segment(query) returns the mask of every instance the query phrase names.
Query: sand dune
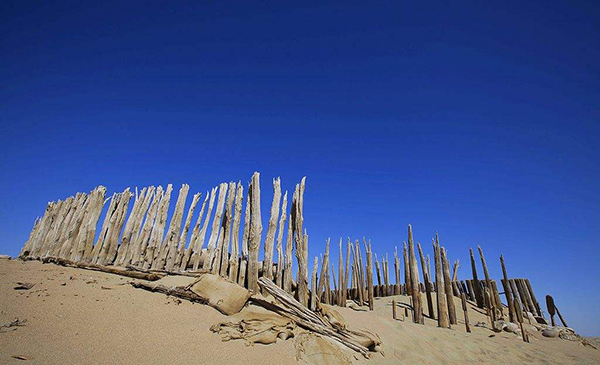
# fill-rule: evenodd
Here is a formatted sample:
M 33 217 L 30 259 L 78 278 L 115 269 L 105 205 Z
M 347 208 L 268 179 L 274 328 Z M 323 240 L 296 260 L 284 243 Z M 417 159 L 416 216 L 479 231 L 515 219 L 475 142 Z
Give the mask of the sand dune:
M 79 364 L 97 364 L 130 363 L 163 364 L 182 362 L 201 364 L 277 364 L 297 362 L 295 340 L 279 341 L 275 344 L 246 346 L 243 341 L 222 342 L 220 337 L 209 330 L 210 326 L 227 318 L 212 308 L 133 288 L 128 283 L 130 279 L 110 274 L 63 267 L 34 261 L 27 262 L 0 260 L 0 324 L 16 319 L 27 320 L 24 326 L 0 334 L 0 363 Z M 391 300 L 408 303 L 408 297 L 396 296 L 376 299 L 374 312 L 358 312 L 348 308 L 338 309 L 352 327 L 367 329 L 378 334 L 383 342 L 383 353 L 374 353 L 369 361 L 345 349 L 341 349 L 353 363 L 460 364 L 512 364 L 519 363 L 552 364 L 600 364 L 600 351 L 567 340 L 543 338 L 539 332 L 532 332 L 530 345 L 511 333 L 494 333 L 489 328 L 475 327 L 476 322 L 486 322 L 486 315 L 471 307 L 469 313 L 473 334 L 466 333 L 460 312 L 460 323 L 450 330 L 437 328 L 437 322 L 427 318 L 424 326 L 401 320 L 392 321 Z M 35 283 L 30 290 L 13 290 L 18 282 Z M 13 359 L 14 355 L 26 356 L 29 360 Z M 311 357 L 303 357 L 300 361 L 311 362 Z

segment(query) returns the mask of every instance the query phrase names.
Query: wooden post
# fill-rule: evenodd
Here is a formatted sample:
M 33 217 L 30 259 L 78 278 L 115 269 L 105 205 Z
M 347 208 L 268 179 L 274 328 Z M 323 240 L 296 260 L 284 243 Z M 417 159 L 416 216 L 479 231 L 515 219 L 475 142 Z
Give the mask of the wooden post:
M 231 251 L 231 255 L 229 261 L 229 280 L 236 283 L 238 278 L 239 264 L 240 259 L 239 254 L 239 238 L 241 219 L 241 213 L 243 201 L 243 186 L 239 180 L 236 188 L 235 201 L 235 205 L 232 228 Z
M 276 277 L 276 284 L 279 288 L 283 288 L 283 270 L 285 262 L 283 247 L 282 243 L 283 241 L 283 235 L 285 227 L 285 222 L 287 217 L 286 213 L 287 205 L 287 191 L 285 191 L 281 208 L 281 213 L 279 223 L 278 233 L 277 238 L 277 247 L 276 245 L 277 253 L 277 260 L 278 258 Z
M 433 243 L 434 255 L 434 259 L 436 275 L 436 290 L 437 310 L 438 326 L 442 328 L 450 328 L 449 318 L 447 306 L 446 301 L 444 281 L 442 266 L 442 262 L 439 244 L 434 241 Z
M 500 255 L 500 261 L 503 274 L 503 278 L 502 283 L 507 302 L 508 306 L 509 314 L 509 321 L 514 323 L 515 319 L 515 310 L 513 304 L 512 295 L 512 291 L 509 282 L 504 260 L 502 255 Z
M 526 306 L 529 312 L 535 315 L 536 311 L 533 301 L 526 286 L 524 279 L 516 279 L 517 286 L 519 287 L 519 290 L 523 292 L 523 295 L 525 299 Z
M 402 288 L 400 273 L 400 265 L 398 253 L 398 248 L 399 247 L 395 246 L 394 255 L 394 260 L 395 278 L 394 295 L 400 295 L 401 293 L 401 286 Z
M 186 251 L 186 247 L 187 237 L 191 223 L 192 218 L 196 207 L 202 194 L 201 193 L 197 193 L 193 196 L 191 204 L 188 211 L 183 230 L 181 233 L 177 246 L 177 255 L 174 261 L 170 265 L 167 261 L 167 270 L 170 271 L 175 267 L 173 266 L 180 267 L 182 261 Z
M 212 271 L 215 259 L 216 252 L 216 248 L 223 211 L 225 206 L 228 187 L 228 183 L 221 183 L 219 187 L 219 192 L 217 204 L 217 210 L 216 210 L 211 229 L 211 234 L 209 238 L 207 249 L 207 254 L 206 258 L 203 263 L 203 269 L 207 271 Z M 256 288 L 258 288 L 258 284 L 256 282 Z
M 292 294 L 292 263 L 293 241 L 294 234 L 293 229 L 294 222 L 293 221 L 293 212 L 295 209 L 295 197 L 296 192 L 293 193 L 291 208 L 290 211 L 290 218 L 288 221 L 288 225 L 286 241 L 285 252 L 284 260 L 285 260 L 284 266 L 283 279 L 283 288 L 287 293 Z M 317 294 L 319 297 L 320 295 L 318 292 Z
M 558 308 L 555 305 L 555 309 L 558 316 L 560 320 L 564 327 L 568 327 L 567 323 L 566 322 L 560 312 Z
M 473 277 L 472 285 L 474 290 L 475 299 L 478 307 L 483 309 L 484 305 L 484 301 L 483 294 L 479 285 L 479 282 L 477 272 L 474 255 L 472 248 L 469 248 L 472 271 Z
M 249 201 L 251 205 L 251 223 L 249 237 L 249 249 L 248 272 L 248 289 L 256 293 L 259 291 L 258 280 L 258 256 L 262 232 L 262 226 L 260 206 L 260 175 L 258 172 L 254 172 L 251 182 L 251 186 L 249 190 L 251 194 Z M 305 305 L 309 304 L 305 301 L 301 301 Z
M 555 313 L 555 308 L 553 299 L 550 295 L 546 295 L 546 300 L 547 310 L 550 316 L 552 326 L 556 326 L 554 317 Z
M 339 254 L 338 269 L 339 289 L 337 292 L 337 305 L 345 308 L 345 304 L 343 292 L 345 291 L 344 274 L 343 258 L 342 245 L 342 239 L 340 236 L 339 247 Z
M 540 305 L 536 298 L 531 285 L 529 279 L 524 279 L 525 284 L 530 297 L 531 297 L 534 306 L 538 316 L 543 317 Z
M 420 258 L 422 271 L 424 279 L 424 284 L 425 288 L 428 307 L 429 316 L 431 319 L 435 319 L 435 316 L 432 295 L 432 291 L 430 278 L 430 274 L 426 265 L 421 245 L 419 242 L 417 246 Z
M 350 255 L 351 247 L 352 245 L 349 237 L 348 236 L 347 247 L 346 261 L 345 268 L 344 282 L 343 291 L 343 305 L 345 308 L 346 304 L 348 291 L 348 285 L 350 266 Z
M 445 290 L 448 309 L 450 324 L 458 324 L 457 319 L 454 300 L 450 274 L 449 264 L 446 253 L 445 248 L 441 246 L 441 254 L 442 264 L 444 279 L 444 288 Z M 436 241 L 439 245 L 439 239 L 436 233 Z
M 240 261 L 240 266 L 238 276 L 238 284 L 243 287 L 248 288 L 246 281 L 247 274 L 247 270 L 249 258 L 249 240 L 251 221 L 251 188 L 251 183 L 250 181 L 248 188 L 247 198 L 245 211 L 244 216 L 244 226 L 242 238 L 242 255 Z
M 413 301 L 413 323 L 422 323 L 422 312 L 421 297 L 419 287 L 419 276 L 414 247 L 412 229 L 411 224 L 408 227 L 408 238 L 409 260 L 410 269 L 411 287 L 411 293 Z
M 163 197 L 163 189 L 161 185 L 156 189 L 155 194 L 140 232 L 139 236 L 135 238 L 132 256 L 130 262 L 135 267 L 142 267 L 145 260 L 146 251 L 148 246 L 152 230 L 158 214 L 160 203 Z M 86 248 L 86 253 L 84 259 L 85 262 L 91 262 L 94 250 L 97 248 L 93 247 L 90 253 Z
M 233 207 L 235 199 L 236 189 L 236 183 L 232 181 L 229 184 L 228 190 L 229 192 L 226 205 L 225 212 L 222 222 L 221 228 L 223 231 L 224 236 L 221 244 L 217 246 L 213 271 L 223 277 L 227 278 L 228 276 L 229 253 L 233 215 Z
M 152 267 L 154 260 L 158 257 L 161 248 L 160 246 L 163 240 L 164 233 L 167 219 L 168 210 L 170 202 L 172 190 L 172 184 L 168 184 L 165 192 L 160 202 L 156 219 L 151 231 L 150 239 L 145 254 L 144 259 L 145 261 L 143 267 L 144 269 L 148 269 Z
M 355 243 L 356 254 L 357 266 L 357 285 L 359 304 L 360 306 L 364 305 L 364 300 L 369 298 L 365 298 L 365 293 L 364 288 L 365 282 L 363 274 L 362 263 L 362 256 L 360 250 L 360 246 L 358 240 Z
M 376 291 L 374 291 L 374 296 L 380 297 L 382 296 L 380 292 L 379 293 L 379 288 L 380 288 L 382 284 L 381 279 L 380 269 L 380 265 L 376 253 L 375 256 L 375 264 L 377 279 L 377 283 L 378 287 Z
M 456 260 L 453 266 L 452 283 L 453 292 L 455 296 L 460 296 L 460 291 L 457 282 L 457 273 L 459 266 L 459 260 Z
M 405 295 L 411 295 L 412 292 L 410 274 L 410 268 L 408 256 L 408 251 L 406 241 L 403 241 L 403 253 L 405 277 Z
M 271 280 L 273 279 L 273 253 L 276 229 L 277 227 L 277 223 L 281 198 L 280 178 L 273 179 L 273 187 L 274 193 L 270 211 L 270 216 L 268 224 L 264 247 L 263 270 L 263 276 Z
M 187 195 L 189 191 L 189 185 L 183 184 L 180 189 L 174 212 L 169 225 L 167 233 L 163 240 L 159 254 L 158 259 L 154 261 L 153 266 L 154 269 L 163 269 L 169 262 L 171 269 L 175 259 L 178 241 L 179 240 L 180 230 L 183 218 L 183 212 Z
M 192 266 L 194 271 L 198 270 L 200 266 L 200 260 L 205 239 L 212 213 L 213 208 L 215 203 L 218 187 L 214 187 L 211 191 L 207 214 L 206 218 L 200 230 L 197 238 L 194 243 L 194 247 L 191 259 L 193 266 Z M 205 257 L 205 262 L 207 261 L 208 251 Z M 200 216 L 198 221 L 198 225 L 202 217 Z
M 198 218 L 192 230 L 189 244 L 185 252 L 179 264 L 179 271 L 186 271 L 191 258 L 193 253 L 195 249 L 197 239 L 200 232 L 200 227 L 206 206 L 209 197 L 209 193 L 207 192 L 204 200 L 201 207 Z
M 396 301 L 394 300 L 392 300 L 392 311 L 393 319 L 396 320 L 397 320 L 396 307 Z
M 312 276 L 311 285 L 311 291 L 310 304 L 309 308 L 314 311 L 317 309 L 317 303 L 318 299 L 317 290 L 317 280 L 318 260 L 318 256 L 315 256 L 313 264 Z
M 372 253 L 372 249 L 370 243 L 369 246 L 365 247 L 367 263 L 367 284 L 366 282 L 367 287 L 369 306 L 370 311 L 374 310 L 374 301 L 373 280 L 373 276 Z
M 521 303 L 520 305 L 518 298 L 517 300 L 515 297 L 513 306 L 515 309 L 515 313 L 516 317 L 521 329 L 522 334 L 522 338 L 524 342 L 529 342 L 528 335 L 523 325 L 523 314 L 521 308 Z
M 319 281 L 317 290 L 317 294 L 318 302 L 324 302 L 322 297 L 326 288 L 327 272 L 329 264 L 329 256 L 330 238 L 328 238 L 326 242 L 326 248 L 324 256 L 321 261 L 321 273 L 319 277 Z
M 466 297 L 466 296 L 464 292 L 461 294 L 462 308 L 464 313 L 464 317 L 465 323 L 466 332 L 471 333 L 470 325 L 469 324 L 468 311 Z
M 389 259 L 387 254 L 386 253 L 384 264 L 383 262 L 384 279 L 384 283 L 385 287 L 384 291 L 386 296 L 392 295 L 390 294 L 389 275 Z
M 147 201 L 146 196 L 147 187 L 142 189 L 139 196 L 136 188 L 135 198 L 131 213 L 126 223 L 122 234 L 121 243 L 117 250 L 117 256 L 115 260 L 115 265 L 121 265 L 124 257 L 129 249 L 134 228 L 137 224 L 137 221 L 141 219 L 139 216 L 144 204 Z M 76 259 L 73 256 L 71 259 L 72 260 Z
M 306 234 L 303 235 L 303 197 L 306 177 L 303 177 L 300 184 L 296 188 L 296 204 L 294 204 L 294 216 L 295 240 L 296 255 L 298 264 L 297 282 L 298 286 L 298 294 L 299 302 L 306 306 L 308 305 L 307 271 L 307 258 L 308 244 L 306 239 Z

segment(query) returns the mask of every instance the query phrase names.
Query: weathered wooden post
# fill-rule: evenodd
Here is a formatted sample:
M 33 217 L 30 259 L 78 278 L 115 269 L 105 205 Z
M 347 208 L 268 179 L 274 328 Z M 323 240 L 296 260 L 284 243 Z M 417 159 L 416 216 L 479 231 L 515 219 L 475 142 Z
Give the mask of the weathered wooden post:
M 229 261 L 229 280 L 233 282 L 237 282 L 239 269 L 240 260 L 239 253 L 239 236 L 241 220 L 241 214 L 243 199 L 243 185 L 238 180 L 236 191 L 235 205 L 233 221 L 232 228 L 231 251 L 231 255 Z
M 230 246 L 233 217 L 234 204 L 236 197 L 236 183 L 232 181 L 229 185 L 229 194 L 226 207 L 225 216 L 222 223 L 222 228 L 224 232 L 223 244 L 219 246 L 216 265 L 218 266 L 218 272 L 221 277 L 228 277 L 229 261 L 229 252 Z
M 319 280 L 317 290 L 317 294 L 318 302 L 323 302 L 323 295 L 326 288 L 325 288 L 327 277 L 327 272 L 329 264 L 329 258 L 330 238 L 328 238 L 326 242 L 326 248 L 325 253 L 321 261 L 321 272 L 319 276 Z
M 453 291 L 451 283 L 449 264 L 446 253 L 445 248 L 441 246 L 441 257 L 444 279 L 444 287 L 446 295 L 446 298 L 450 323 L 454 325 L 458 323 L 457 320 L 455 305 L 453 297 Z M 439 246 L 439 239 L 436 233 L 436 242 Z
M 531 285 L 529 279 L 524 279 L 524 282 L 530 297 L 531 297 L 534 307 L 539 317 L 543 317 L 543 315 L 539 303 L 536 298 Z
M 469 323 L 468 312 L 466 297 L 466 293 L 465 295 L 464 291 L 461 295 L 462 308 L 464 313 L 464 317 L 465 323 L 466 332 L 470 333 L 471 331 Z
M 207 249 L 207 255 L 203 263 L 203 269 L 207 271 L 212 271 L 213 264 L 215 256 L 216 247 L 218 239 L 219 231 L 219 227 L 221 223 L 222 215 L 226 200 L 225 199 L 227 194 L 228 184 L 226 183 L 221 183 L 219 187 L 219 192 L 217 204 L 217 209 L 213 221 L 211 229 L 211 234 L 209 238 Z
M 348 285 L 350 266 L 350 255 L 351 247 L 352 245 L 349 237 L 348 236 L 347 247 L 346 261 L 345 268 L 344 282 L 343 291 L 343 306 L 346 306 L 346 301 L 348 297 Z
M 374 308 L 374 303 L 373 280 L 373 274 L 372 255 L 372 251 L 370 243 L 369 246 L 365 248 L 366 252 L 367 266 L 367 289 L 369 304 L 369 309 L 372 311 Z
M 412 228 L 410 224 L 408 227 L 408 237 L 409 259 L 410 268 L 411 290 L 411 294 L 413 301 L 413 322 L 421 324 L 423 320 L 422 313 L 421 297 L 419 287 L 419 276 L 414 247 Z
M 442 268 L 440 248 L 438 244 L 433 240 L 434 258 L 435 267 L 436 275 L 436 290 L 437 310 L 438 326 L 442 328 L 450 328 L 449 318 L 447 309 L 445 291 L 444 280 L 442 272 Z
M 263 270 L 263 275 L 271 281 L 273 278 L 273 252 L 278 218 L 281 196 L 280 178 L 273 179 L 273 189 L 274 193 L 270 211 L 270 216 L 268 224 L 264 247 Z
M 409 295 L 410 296 L 412 292 L 410 274 L 410 268 L 408 256 L 408 251 L 406 241 L 403 241 L 403 253 L 405 277 L 405 295 Z
M 496 298 L 494 294 L 493 288 L 487 267 L 486 261 L 483 252 L 482 248 L 479 246 L 477 246 L 479 254 L 481 259 L 482 265 L 484 271 L 486 287 L 489 289 L 491 298 L 490 304 L 494 307 L 490 309 L 495 310 L 499 310 L 501 314 L 502 312 L 502 308 L 501 304 L 496 302 Z
M 522 338 L 524 342 L 529 342 L 528 335 L 523 325 L 523 315 L 522 311 L 521 306 L 518 299 L 516 299 L 515 297 L 513 306 L 515 309 L 515 313 L 518 323 L 519 323 L 522 334 Z
M 393 319 L 395 320 L 397 319 L 396 308 L 396 301 L 394 300 L 392 300 L 392 311 Z
M 279 288 L 283 288 L 283 273 L 285 262 L 283 247 L 283 235 L 285 227 L 287 203 L 287 191 L 285 191 L 281 208 L 281 213 L 279 222 L 279 226 L 277 236 L 277 247 L 276 245 L 277 253 L 277 260 L 278 258 L 276 277 L 276 284 Z
M 430 274 L 426 265 L 421 245 L 418 243 L 417 245 L 420 258 L 422 271 L 424 279 L 424 284 L 425 288 L 428 307 L 429 316 L 431 319 L 435 319 L 435 316 L 432 295 L 432 291 L 430 278 Z
M 305 187 L 305 183 L 306 177 L 303 177 L 300 183 L 296 187 L 296 204 L 294 204 L 294 221 L 296 257 L 297 258 L 298 266 L 297 281 L 299 302 L 306 306 L 308 305 L 307 270 L 308 238 L 306 234 L 303 234 L 303 198 Z
M 318 260 L 318 256 L 315 256 L 313 264 L 312 276 L 311 285 L 311 291 L 310 304 L 309 308 L 314 311 L 317 309 L 317 303 L 318 299 L 317 290 L 317 280 Z
M 480 308 L 484 308 L 484 298 L 479 283 L 477 272 L 474 255 L 472 248 L 469 248 L 472 271 L 473 277 L 472 281 L 472 285 L 474 290 L 475 298 L 477 305 Z
M 512 291 L 509 282 L 504 260 L 502 255 L 500 255 L 500 261 L 503 274 L 503 278 L 502 283 L 508 306 L 509 312 L 509 321 L 514 323 L 515 319 L 515 310 L 513 304 L 512 295 Z
M 260 204 L 260 175 L 257 171 L 253 173 L 249 190 L 250 196 L 248 202 L 252 206 L 250 207 L 251 215 L 251 219 L 249 236 L 248 257 L 248 289 L 256 293 L 259 291 L 258 278 L 258 256 L 262 232 L 262 226 Z M 306 302 L 301 302 L 306 305 Z
M 402 294 L 401 289 L 402 287 L 400 275 L 400 264 L 398 254 L 398 248 L 399 247 L 395 246 L 394 255 L 394 260 L 395 278 L 394 295 L 398 295 Z
M 248 288 L 247 282 L 246 282 L 249 257 L 249 240 L 251 221 L 251 194 L 252 182 L 250 182 L 248 188 L 247 196 L 246 201 L 246 206 L 244 216 L 244 227 L 242 237 L 242 254 L 240 260 L 240 266 L 238 276 L 238 284 L 243 287 Z
M 546 295 L 546 300 L 547 310 L 550 316 L 552 326 L 556 326 L 554 316 L 556 314 L 555 311 L 554 301 L 552 297 L 550 295 Z
M 215 188 L 211 189 L 210 198 L 208 205 L 208 209 L 206 219 L 205 219 L 201 229 L 200 229 L 197 237 L 193 243 L 194 245 L 193 251 L 191 257 L 192 264 L 192 268 L 195 272 L 200 266 L 200 260 L 208 227 L 214 206 L 216 198 L 217 191 L 218 187 L 213 187 Z M 200 223 L 202 218 L 201 214 L 198 219 L 197 225 L 198 227 Z

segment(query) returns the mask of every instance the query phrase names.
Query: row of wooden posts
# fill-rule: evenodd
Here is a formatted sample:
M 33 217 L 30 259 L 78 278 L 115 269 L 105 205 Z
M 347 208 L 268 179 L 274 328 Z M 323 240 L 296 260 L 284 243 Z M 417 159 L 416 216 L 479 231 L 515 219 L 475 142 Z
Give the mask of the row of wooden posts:
M 20 257 L 37 259 L 54 258 L 74 263 L 127 268 L 138 271 L 192 274 L 206 272 L 217 274 L 256 292 L 259 290 L 258 278 L 262 276 L 273 281 L 286 292 L 294 294 L 298 301 L 314 310 L 320 302 L 344 307 L 349 299 L 373 309 L 374 298 L 403 294 L 411 296 L 414 323 L 423 323 L 424 309 L 421 293 L 425 293 L 428 318 L 437 319 L 439 326 L 446 328 L 458 322 L 453 296 L 468 299 L 487 311 L 492 319 L 505 314 L 497 283 L 490 278 L 482 248 L 478 247 L 485 280 L 479 280 L 474 253 L 470 250 L 472 280 L 457 280 L 459 261 L 454 262 L 452 272 L 446 249 L 440 245 L 438 235 L 433 239 L 434 267 L 432 272 L 429 254 L 425 257 L 421 244 L 413 242 L 412 226 L 408 225 L 408 235 L 401 258 L 397 248 L 394 253 L 394 285 L 390 280 L 390 262 L 387 254 L 379 258 L 373 254 L 371 242 L 363 238 L 362 242 L 347 240 L 345 260 L 340 238 L 337 277 L 334 262 L 330 262 L 330 239 L 321 258 L 315 256 L 309 287 L 308 256 L 308 236 L 303 226 L 305 178 L 295 185 L 289 210 L 287 191 L 282 195 L 280 178 L 273 179 L 273 195 L 267 229 L 264 239 L 260 205 L 260 174 L 256 171 L 249 182 L 244 213 L 244 186 L 239 182 L 222 183 L 205 194 L 197 219 L 192 226 L 192 219 L 202 197 L 201 193 L 194 194 L 184 221 L 184 209 L 189 190 L 189 185 L 182 185 L 168 227 L 167 218 L 173 185 L 144 188 L 134 193 L 128 188 L 105 200 L 106 188 L 100 185 L 88 194 L 80 193 L 61 201 L 49 203 L 43 216 L 36 221 L 28 239 L 20 253 Z M 523 310 L 542 318 L 542 313 L 528 279 L 509 279 L 501 256 L 503 275 L 502 283 L 511 322 L 516 320 L 515 303 Z M 105 205 L 110 201 L 98 235 L 96 230 Z M 263 251 L 263 262 L 258 261 L 261 247 Z M 403 260 L 404 282 L 400 279 Z M 293 273 L 294 252 L 297 271 Z M 133 205 L 128 216 L 128 209 L 133 197 Z M 437 293 L 434 307 L 432 292 Z

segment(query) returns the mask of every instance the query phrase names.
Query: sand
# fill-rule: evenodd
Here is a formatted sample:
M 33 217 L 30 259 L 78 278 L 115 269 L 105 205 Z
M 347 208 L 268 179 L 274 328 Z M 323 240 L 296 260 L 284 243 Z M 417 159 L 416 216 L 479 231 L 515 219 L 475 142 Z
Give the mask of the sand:
M 123 363 L 168 364 L 178 362 L 201 364 L 281 364 L 297 362 L 294 338 L 268 345 L 246 346 L 243 341 L 222 342 L 220 336 L 209 331 L 210 326 L 227 318 L 213 308 L 134 288 L 128 284 L 130 279 L 110 274 L 64 267 L 32 261 L 27 262 L 0 260 L 0 324 L 16 319 L 27 320 L 24 326 L 12 331 L 0 333 L 0 363 L 79 364 L 104 364 Z M 427 318 L 424 326 L 401 320 L 392 321 L 391 299 L 406 303 L 408 298 L 403 296 L 376 299 L 374 312 L 358 312 L 348 308 L 338 310 L 354 328 L 365 328 L 378 334 L 382 338 L 384 355 L 375 353 L 370 360 L 355 356 L 352 352 L 345 350 L 354 363 L 459 364 L 511 364 L 520 363 L 543 364 L 600 364 L 600 351 L 567 340 L 543 338 L 539 332 L 531 333 L 531 343 L 527 344 L 512 333 L 495 333 L 487 328 L 475 327 L 475 322 L 486 322 L 485 315 L 472 308 L 468 311 L 474 333 L 466 334 L 462 320 L 450 330 L 436 328 L 437 322 Z M 28 282 L 36 285 L 29 290 L 13 290 L 17 282 Z M 31 360 L 16 360 L 13 355 L 27 356 Z

